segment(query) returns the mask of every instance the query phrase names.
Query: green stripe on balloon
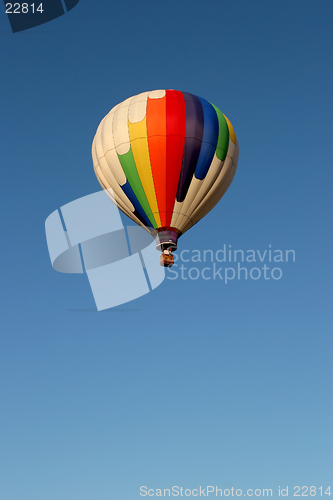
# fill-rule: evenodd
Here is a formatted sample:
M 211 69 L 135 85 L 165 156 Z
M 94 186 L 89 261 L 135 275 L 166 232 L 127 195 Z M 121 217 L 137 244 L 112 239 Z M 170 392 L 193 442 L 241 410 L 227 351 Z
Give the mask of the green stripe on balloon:
M 117 154 L 127 179 L 131 187 L 141 206 L 155 229 L 158 227 L 155 220 L 150 207 L 139 177 L 131 148 L 130 148 L 128 152 L 122 155 Z
M 216 148 L 216 155 L 219 160 L 224 161 L 227 154 L 229 142 L 229 131 L 227 123 L 224 116 L 221 112 L 215 105 L 211 103 L 215 110 L 217 114 L 219 125 L 219 129 L 218 140 Z

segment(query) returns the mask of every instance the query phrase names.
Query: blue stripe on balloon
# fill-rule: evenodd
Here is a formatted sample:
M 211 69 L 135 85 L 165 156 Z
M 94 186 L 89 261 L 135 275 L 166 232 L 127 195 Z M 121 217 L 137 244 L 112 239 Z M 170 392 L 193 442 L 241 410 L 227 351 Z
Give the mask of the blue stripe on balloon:
M 183 92 L 186 109 L 186 131 L 182 165 L 179 180 L 176 198 L 178 202 L 184 201 L 189 187 L 195 171 L 200 152 L 204 126 L 204 114 L 202 109 L 202 105 L 198 97 L 189 93 Z
M 135 209 L 134 214 L 144 225 L 149 227 L 153 227 L 152 224 L 146 214 L 136 196 L 132 188 L 127 180 L 125 184 L 121 186 L 120 186 L 123 191 L 127 197 L 131 202 Z
M 211 104 L 204 99 L 199 97 L 202 107 L 204 115 L 204 128 L 201 148 L 195 171 L 195 177 L 199 180 L 203 180 L 207 174 L 214 156 L 218 140 L 219 126 L 218 118 L 215 110 Z

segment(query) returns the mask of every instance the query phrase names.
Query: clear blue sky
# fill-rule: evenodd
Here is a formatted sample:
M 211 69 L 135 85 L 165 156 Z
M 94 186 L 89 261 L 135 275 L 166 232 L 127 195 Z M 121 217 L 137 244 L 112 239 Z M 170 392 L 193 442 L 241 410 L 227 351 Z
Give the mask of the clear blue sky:
M 72 11 L 51 23 L 13 35 L 4 11 L 0 14 L 1 60 L 1 122 L 2 208 L 0 356 L 0 500 L 139 500 L 139 487 L 168 488 L 176 485 L 191 489 L 212 484 L 222 488 L 271 488 L 300 486 L 333 487 L 332 320 L 332 20 L 332 1 L 204 1 L 133 2 L 82 0 Z M 154 292 L 116 309 L 97 313 L 86 276 L 59 274 L 51 268 L 45 240 L 44 221 L 51 212 L 68 202 L 100 189 L 92 168 L 90 148 L 98 123 L 115 104 L 142 91 L 169 87 L 197 94 L 216 104 L 233 123 L 241 147 L 236 179 L 219 205 L 179 241 L 179 249 L 222 249 L 224 244 L 241 249 L 295 249 L 297 262 L 281 263 L 281 280 L 234 280 L 227 285 L 219 280 L 166 280 Z

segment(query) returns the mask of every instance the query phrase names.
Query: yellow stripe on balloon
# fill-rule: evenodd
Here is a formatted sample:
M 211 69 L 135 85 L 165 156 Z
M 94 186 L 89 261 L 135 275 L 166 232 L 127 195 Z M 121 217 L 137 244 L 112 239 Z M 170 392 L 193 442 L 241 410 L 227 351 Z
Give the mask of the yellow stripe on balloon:
M 225 115 L 222 115 L 225 117 L 228 127 L 229 131 L 229 135 L 233 143 L 236 144 L 236 136 L 234 130 L 234 129 L 231 123 Z
M 142 121 L 134 123 L 128 122 L 128 128 L 132 151 L 137 170 L 145 193 L 150 207 L 156 221 L 158 227 L 161 227 L 161 223 L 157 201 L 153 179 L 149 153 L 146 122 L 146 116 Z

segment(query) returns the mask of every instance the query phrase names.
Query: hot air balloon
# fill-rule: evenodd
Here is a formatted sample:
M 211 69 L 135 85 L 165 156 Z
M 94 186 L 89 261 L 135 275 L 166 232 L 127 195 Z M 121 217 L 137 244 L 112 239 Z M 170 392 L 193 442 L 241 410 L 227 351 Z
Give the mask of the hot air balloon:
M 142 93 L 127 99 L 113 108 L 100 123 L 92 144 L 92 154 L 95 173 L 100 184 L 120 210 L 155 237 L 158 250 L 162 251 L 161 264 L 169 268 L 174 262 L 172 252 L 177 249 L 177 239 L 207 214 L 223 196 L 231 183 L 236 170 L 239 150 L 237 139 L 232 125 L 226 116 L 215 106 L 204 99 L 189 93 L 175 90 L 155 90 Z

